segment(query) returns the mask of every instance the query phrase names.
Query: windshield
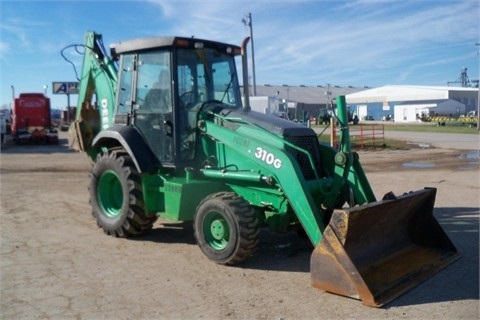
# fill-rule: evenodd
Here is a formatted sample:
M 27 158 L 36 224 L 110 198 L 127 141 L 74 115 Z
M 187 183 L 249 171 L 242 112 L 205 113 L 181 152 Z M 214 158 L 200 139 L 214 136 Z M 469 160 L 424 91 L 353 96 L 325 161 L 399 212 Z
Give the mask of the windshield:
M 231 55 L 224 54 L 210 48 L 202 49 L 178 49 L 177 54 L 177 63 L 178 91 L 182 102 L 186 105 L 192 105 L 214 100 L 220 101 L 233 107 L 240 107 L 241 103 L 234 57 Z

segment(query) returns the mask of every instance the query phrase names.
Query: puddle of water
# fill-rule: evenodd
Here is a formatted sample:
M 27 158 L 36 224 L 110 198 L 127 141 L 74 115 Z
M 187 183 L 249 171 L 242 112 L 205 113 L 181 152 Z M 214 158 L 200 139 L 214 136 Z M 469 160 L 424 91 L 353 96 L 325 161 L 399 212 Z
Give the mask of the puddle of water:
M 458 164 L 458 170 L 469 170 L 478 168 L 480 165 L 480 150 L 472 150 L 459 155 L 457 158 L 459 159 Z M 429 162 L 406 162 L 401 165 L 406 168 L 421 169 L 426 169 L 433 168 L 437 167 L 437 164 Z
M 407 142 L 407 144 L 419 146 L 418 147 L 425 149 L 426 148 L 430 148 L 430 145 L 426 143 L 411 142 Z
M 426 169 L 427 168 L 433 168 L 437 165 L 433 163 L 428 163 L 410 162 L 405 162 L 404 164 L 403 162 L 403 167 L 412 168 Z
M 467 153 L 459 155 L 459 158 L 462 159 L 469 159 L 476 160 L 480 159 L 480 150 L 471 150 L 473 151 L 468 151 Z
M 460 167 L 461 170 L 475 169 L 476 168 L 480 165 L 480 150 L 471 150 L 473 151 L 468 151 L 467 153 L 459 155 L 458 158 L 460 159 L 464 159 L 468 161 L 464 166 Z

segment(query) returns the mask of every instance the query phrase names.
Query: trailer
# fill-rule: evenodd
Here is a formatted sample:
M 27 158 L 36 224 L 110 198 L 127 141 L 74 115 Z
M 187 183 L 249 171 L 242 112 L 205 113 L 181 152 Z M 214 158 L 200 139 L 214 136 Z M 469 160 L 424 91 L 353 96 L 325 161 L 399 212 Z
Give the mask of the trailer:
M 58 131 L 52 126 L 50 99 L 42 93 L 21 93 L 18 98 L 14 99 L 12 111 L 12 137 L 16 144 L 33 143 L 37 143 L 58 144 Z

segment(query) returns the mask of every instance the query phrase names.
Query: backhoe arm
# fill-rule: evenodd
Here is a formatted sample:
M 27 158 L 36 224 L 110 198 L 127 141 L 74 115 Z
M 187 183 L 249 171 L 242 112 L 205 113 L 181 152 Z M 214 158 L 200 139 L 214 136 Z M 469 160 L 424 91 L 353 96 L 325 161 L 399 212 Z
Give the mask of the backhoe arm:
M 69 130 L 69 143 L 72 148 L 79 151 L 89 152 L 93 138 L 99 132 L 111 126 L 113 122 L 115 94 L 117 83 L 117 66 L 115 62 L 107 53 L 103 45 L 102 36 L 94 32 L 87 32 L 85 39 L 85 48 L 79 88 L 79 94 L 75 120 L 72 124 Z

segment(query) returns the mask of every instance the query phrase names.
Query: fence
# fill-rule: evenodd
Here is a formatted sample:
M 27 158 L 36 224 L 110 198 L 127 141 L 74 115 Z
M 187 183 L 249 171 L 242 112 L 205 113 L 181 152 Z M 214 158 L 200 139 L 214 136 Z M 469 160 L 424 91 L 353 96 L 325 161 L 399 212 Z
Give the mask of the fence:
M 384 124 L 365 124 L 361 124 L 349 126 L 350 140 L 352 146 L 359 146 L 360 148 L 382 146 L 385 146 Z M 334 123 L 333 127 L 333 132 L 331 142 L 331 146 L 336 146 L 339 139 L 339 131 Z

